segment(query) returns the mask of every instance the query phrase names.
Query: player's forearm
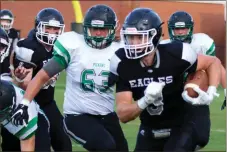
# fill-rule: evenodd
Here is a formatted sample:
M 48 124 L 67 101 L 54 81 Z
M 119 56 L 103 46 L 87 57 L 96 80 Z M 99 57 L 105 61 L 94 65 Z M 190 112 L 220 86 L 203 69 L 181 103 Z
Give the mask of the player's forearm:
M 209 78 L 209 86 L 213 86 L 218 87 L 219 83 L 220 85 L 221 75 L 221 70 L 220 65 L 221 63 L 219 59 L 217 58 L 215 58 L 213 62 L 210 64 L 206 70 L 208 74 Z
M 38 93 L 42 87 L 50 78 L 46 72 L 42 69 L 41 69 L 32 80 L 28 85 L 26 91 L 24 95 L 24 99 L 31 101 L 34 99 L 34 98 Z
M 28 139 L 24 140 L 22 140 L 20 141 L 21 151 L 35 151 L 35 135 L 34 135 Z
M 142 111 L 143 110 L 139 108 L 137 103 L 130 104 L 124 103 L 120 103 L 122 104 L 117 105 L 117 114 L 121 122 L 126 123 L 133 120 L 139 116 Z

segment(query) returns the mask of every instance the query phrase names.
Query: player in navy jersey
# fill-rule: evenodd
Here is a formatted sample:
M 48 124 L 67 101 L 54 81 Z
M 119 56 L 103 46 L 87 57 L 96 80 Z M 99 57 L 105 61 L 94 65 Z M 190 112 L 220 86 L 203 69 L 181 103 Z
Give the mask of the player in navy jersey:
M 133 120 L 139 116 L 141 121 L 140 128 L 138 133 L 135 151 L 194 151 L 197 145 L 205 144 L 199 140 L 198 128 L 195 127 L 196 120 L 191 118 L 196 116 L 191 115 L 193 108 L 197 106 L 210 104 L 216 94 L 216 88 L 220 81 L 220 61 L 216 57 L 212 57 L 200 55 L 193 51 L 189 44 L 176 41 L 169 43 L 159 45 L 162 35 L 162 22 L 158 14 L 149 8 L 136 8 L 125 19 L 121 32 L 121 36 L 124 43 L 124 48 L 119 49 L 111 59 L 110 67 L 111 71 L 109 78 L 109 86 L 116 84 L 116 94 L 117 112 L 118 116 L 123 123 L 126 123 Z M 185 72 L 191 73 L 201 69 L 206 70 L 209 76 L 209 87 L 207 92 L 200 90 L 199 97 L 192 100 L 186 96 L 182 97 L 182 93 L 184 90 L 183 78 Z

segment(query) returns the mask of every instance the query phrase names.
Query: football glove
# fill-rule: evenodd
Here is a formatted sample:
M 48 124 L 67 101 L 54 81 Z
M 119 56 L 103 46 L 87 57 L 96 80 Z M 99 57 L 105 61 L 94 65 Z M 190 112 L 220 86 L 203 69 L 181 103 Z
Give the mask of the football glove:
M 165 83 L 151 82 L 147 87 L 145 90 L 144 94 L 146 95 L 140 99 L 139 99 L 137 103 L 140 109 L 144 110 L 148 105 L 153 104 L 155 106 L 162 106 L 163 104 L 162 100 L 163 100 L 162 92 L 163 88 L 165 85 Z
M 182 94 L 183 99 L 187 102 L 193 105 L 211 105 L 209 104 L 213 101 L 214 97 L 215 96 L 219 96 L 220 95 L 216 93 L 217 90 L 215 86 L 209 86 L 207 92 L 204 91 L 199 88 L 199 86 L 195 86 L 191 88 L 198 93 L 198 97 L 197 98 L 193 98 L 189 96 L 188 97 L 188 93 L 187 90 L 184 90 Z
M 11 122 L 16 126 L 21 125 L 27 126 L 29 118 L 28 111 L 28 107 L 30 103 L 28 100 L 24 99 L 23 99 L 21 103 L 17 106 L 16 107 L 13 111 L 13 114 L 11 118 Z

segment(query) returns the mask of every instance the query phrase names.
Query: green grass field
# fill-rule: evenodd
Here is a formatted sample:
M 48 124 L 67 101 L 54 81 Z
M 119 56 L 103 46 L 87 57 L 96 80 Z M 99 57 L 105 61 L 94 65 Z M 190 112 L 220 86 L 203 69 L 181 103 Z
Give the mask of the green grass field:
M 223 90 L 219 88 L 220 97 L 215 100 L 211 105 L 211 120 L 212 126 L 210 139 L 209 144 L 201 151 L 225 151 L 226 149 L 226 110 L 220 111 L 220 107 L 223 101 Z M 130 152 L 131 151 L 133 151 L 135 146 L 136 141 L 136 137 L 139 125 L 139 120 L 137 119 L 135 120 L 130 122 L 126 124 L 122 124 L 122 127 L 129 145 Z M 62 73 L 57 83 L 56 87 L 55 96 L 59 109 L 62 111 L 63 98 L 64 94 L 65 82 L 65 75 L 66 74 Z M 76 143 L 72 141 L 74 151 L 86 151 L 85 149 Z

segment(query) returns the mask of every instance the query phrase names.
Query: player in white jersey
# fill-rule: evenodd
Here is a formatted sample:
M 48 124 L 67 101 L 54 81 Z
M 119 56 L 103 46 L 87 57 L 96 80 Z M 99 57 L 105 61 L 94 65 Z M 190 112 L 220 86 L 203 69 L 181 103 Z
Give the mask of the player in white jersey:
M 84 32 L 84 36 L 78 34 L 74 32 L 67 32 L 61 35 L 54 44 L 54 56 L 43 68 L 28 85 L 23 101 L 29 103 L 35 96 L 44 83 L 55 74 L 65 69 L 67 74 L 65 95 L 63 109 L 65 114 L 64 125 L 66 131 L 70 137 L 83 145 L 83 147 L 90 151 L 96 150 L 101 151 L 106 151 L 110 150 L 117 151 L 128 151 L 127 143 L 120 125 L 119 120 L 114 110 L 114 88 L 108 88 L 108 79 L 110 63 L 110 59 L 116 50 L 120 47 L 120 43 L 114 43 L 115 34 L 117 23 L 117 18 L 115 12 L 109 7 L 105 5 L 95 5 L 88 10 L 85 16 L 83 26 Z
M 198 33 L 194 34 L 193 32 L 194 26 L 194 22 L 192 17 L 189 13 L 182 11 L 177 11 L 171 15 L 169 20 L 168 23 L 168 27 L 169 35 L 170 39 L 162 41 L 165 43 L 172 40 L 179 40 L 183 42 L 189 43 L 191 46 L 197 53 L 206 55 L 215 56 L 215 43 L 213 39 L 206 34 L 204 33 Z M 226 71 L 224 67 L 222 66 L 221 65 L 222 72 L 221 81 L 221 85 L 224 90 L 225 99 L 224 101 L 221 109 L 223 110 L 225 108 L 226 102 Z
M 30 105 L 28 107 L 28 114 L 29 118 L 27 124 L 28 125 L 15 125 L 11 122 L 14 121 L 10 118 L 15 114 L 14 109 L 21 101 L 23 97 L 24 91 L 9 81 L 10 80 L 8 76 L 1 76 L 0 84 L 0 99 L 1 103 L 0 114 L 0 119 L 1 125 L 7 129 L 11 134 L 17 137 L 20 141 L 20 150 L 23 151 L 45 150 L 47 150 L 48 149 L 43 149 L 43 147 L 37 147 L 38 146 L 42 146 L 41 144 L 36 141 L 41 138 L 36 138 L 37 133 L 41 133 L 40 130 L 38 132 L 38 125 L 39 127 L 41 126 L 37 123 L 42 119 L 46 119 L 44 114 L 39 108 L 38 104 L 34 101 L 32 101 Z M 36 146 L 38 149 L 35 149 Z M 44 129 L 43 126 L 42 129 Z M 37 146 L 36 143 L 38 144 Z M 10 145 L 13 146 L 15 145 Z
M 192 16 L 188 13 L 184 11 L 178 11 L 173 13 L 170 17 L 168 21 L 168 27 L 169 35 L 170 39 L 164 40 L 160 43 L 168 43 L 175 40 L 187 43 L 189 43 L 193 50 L 198 54 L 202 54 L 211 56 L 215 56 L 215 44 L 213 39 L 206 34 L 204 33 L 199 33 L 193 34 L 194 24 L 194 22 Z M 197 121 L 201 123 L 197 123 L 198 132 L 200 132 L 200 146 L 203 147 L 208 143 L 209 139 L 210 125 L 210 121 L 209 106 L 202 106 L 195 108 L 194 113 L 198 112 L 198 116 L 202 111 L 204 116 L 200 119 Z M 226 79 L 226 73 L 224 68 L 223 66 L 221 67 L 222 71 L 221 84 L 224 89 L 224 92 L 226 96 L 225 90 L 226 86 L 226 82 L 225 77 Z

